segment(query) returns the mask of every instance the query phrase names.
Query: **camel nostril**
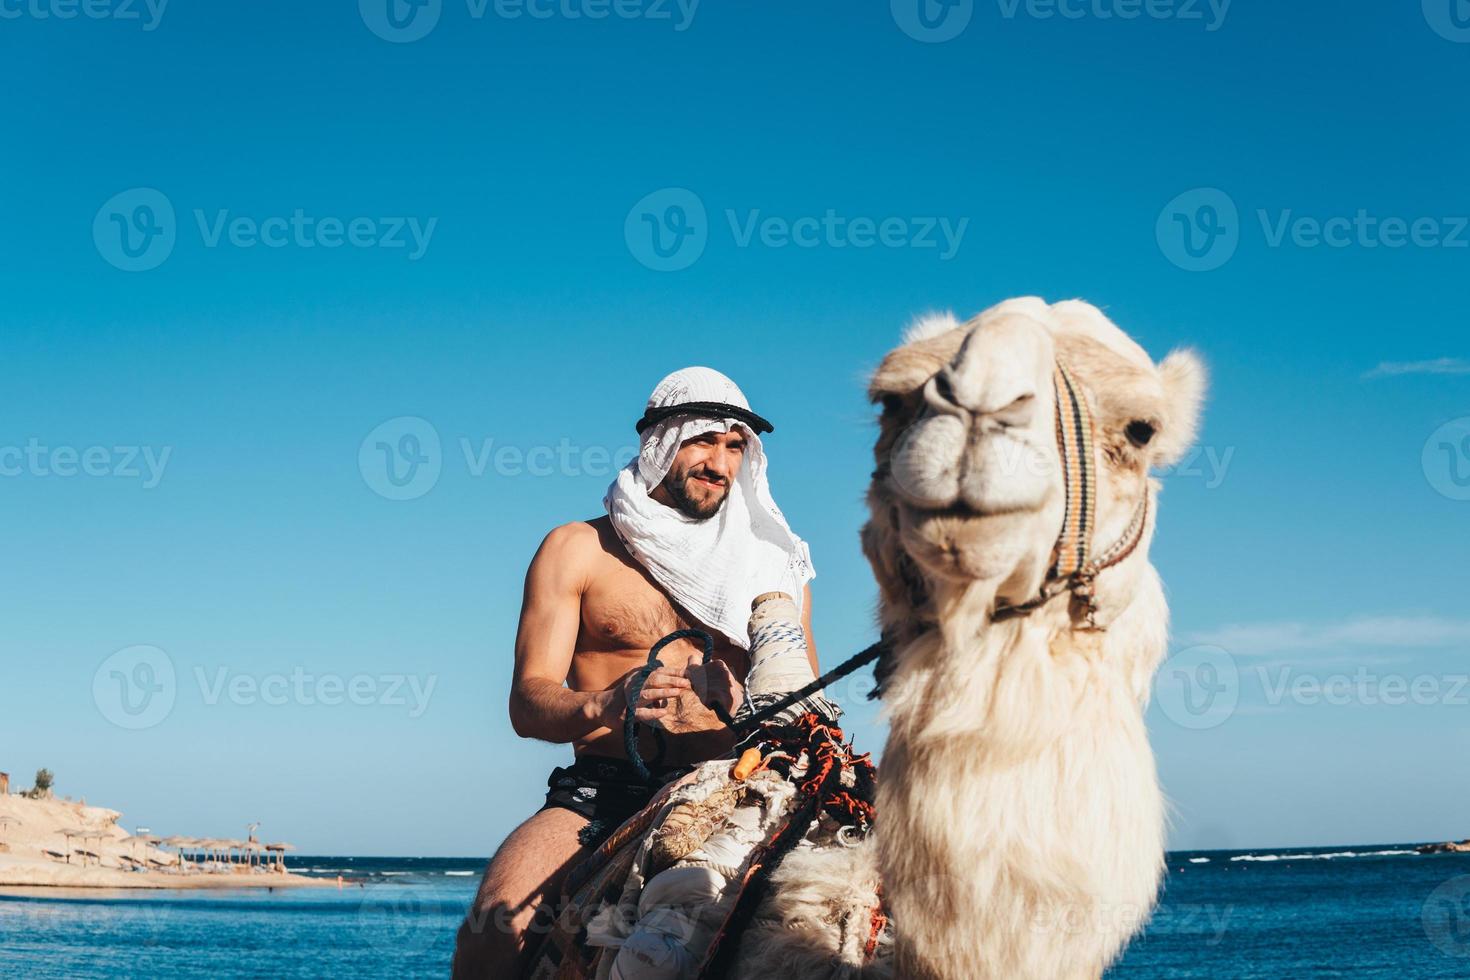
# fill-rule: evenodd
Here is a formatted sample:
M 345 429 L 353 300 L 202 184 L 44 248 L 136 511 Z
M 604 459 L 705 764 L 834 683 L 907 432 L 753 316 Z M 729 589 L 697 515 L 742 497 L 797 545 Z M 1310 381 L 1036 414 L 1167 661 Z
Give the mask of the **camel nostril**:
M 959 403 L 951 381 L 946 372 L 941 372 L 930 378 L 924 387 L 924 395 L 926 403 L 937 412 L 953 415 L 962 416 L 967 414 Z
M 968 421 L 983 422 L 985 430 L 1026 426 L 1034 419 L 1036 408 L 1036 388 L 1023 379 L 1006 377 L 1002 374 L 957 371 L 952 367 L 946 367 L 935 374 L 925 384 L 923 392 L 926 403 L 936 413 L 951 415 Z

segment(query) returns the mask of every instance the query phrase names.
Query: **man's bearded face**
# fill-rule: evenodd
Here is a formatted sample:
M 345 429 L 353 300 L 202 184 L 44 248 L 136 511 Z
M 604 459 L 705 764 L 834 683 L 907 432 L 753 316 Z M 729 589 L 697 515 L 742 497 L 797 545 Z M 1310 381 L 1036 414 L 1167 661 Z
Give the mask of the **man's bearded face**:
M 722 507 L 743 462 L 747 443 L 746 436 L 738 427 L 726 433 L 712 432 L 695 437 L 683 443 L 660 487 L 667 495 L 669 503 L 690 517 L 703 520 L 714 516 Z

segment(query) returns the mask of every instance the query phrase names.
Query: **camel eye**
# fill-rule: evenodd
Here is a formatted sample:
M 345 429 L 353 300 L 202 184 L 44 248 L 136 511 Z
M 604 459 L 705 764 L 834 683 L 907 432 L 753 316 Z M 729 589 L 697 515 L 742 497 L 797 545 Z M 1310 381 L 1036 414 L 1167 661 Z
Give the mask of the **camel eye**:
M 1152 423 L 1142 420 L 1133 420 L 1126 428 L 1125 433 L 1130 442 L 1136 447 L 1143 448 L 1151 441 L 1157 431 Z
M 884 395 L 882 399 L 883 410 L 885 415 L 896 415 L 902 408 L 905 400 L 899 395 L 891 393 Z

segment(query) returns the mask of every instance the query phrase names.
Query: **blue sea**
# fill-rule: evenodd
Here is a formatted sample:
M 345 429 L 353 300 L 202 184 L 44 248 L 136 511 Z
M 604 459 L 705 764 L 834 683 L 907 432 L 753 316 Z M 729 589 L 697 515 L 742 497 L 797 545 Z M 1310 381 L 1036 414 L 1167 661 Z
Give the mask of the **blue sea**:
M 483 861 L 477 859 L 304 857 L 293 861 L 294 869 L 335 881 L 342 874 L 343 888 L 205 893 L 61 893 L 52 888 L 0 893 L 0 976 L 29 978 L 324 977 L 446 977 L 456 928 L 474 893 Z M 1390 980 L 1470 977 L 1470 855 L 1417 856 L 1408 844 L 1332 848 L 1171 853 L 1164 897 L 1148 930 L 1136 940 L 1109 980 L 1233 980 L 1345 977 Z

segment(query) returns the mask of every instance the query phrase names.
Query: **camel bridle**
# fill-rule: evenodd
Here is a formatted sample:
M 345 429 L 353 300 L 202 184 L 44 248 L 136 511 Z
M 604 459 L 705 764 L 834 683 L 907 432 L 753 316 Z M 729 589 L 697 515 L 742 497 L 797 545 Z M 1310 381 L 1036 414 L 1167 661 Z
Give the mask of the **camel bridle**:
M 1025 603 L 998 605 L 991 618 L 1001 620 L 1027 615 L 1067 591 L 1077 601 L 1073 613 L 1081 622 L 1080 628 L 1096 631 L 1105 629 L 1097 621 L 1096 579 L 1101 572 L 1129 558 L 1143 540 L 1148 514 L 1148 492 L 1144 493 L 1130 521 L 1118 541 L 1101 552 L 1093 554 L 1093 537 L 1096 523 L 1098 472 L 1094 419 L 1084 393 L 1065 364 L 1058 359 L 1054 368 L 1056 432 L 1064 479 L 1064 516 L 1048 574 L 1038 594 Z

